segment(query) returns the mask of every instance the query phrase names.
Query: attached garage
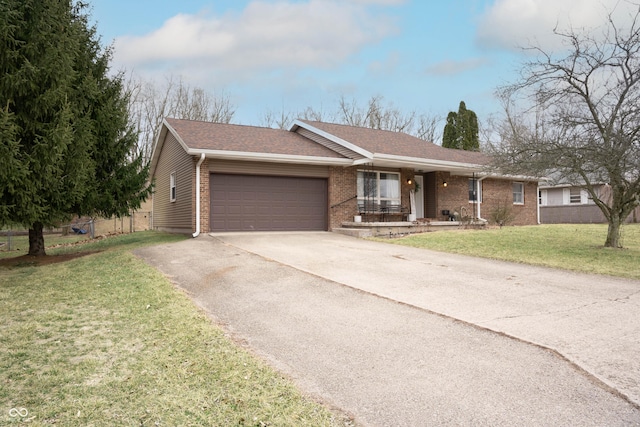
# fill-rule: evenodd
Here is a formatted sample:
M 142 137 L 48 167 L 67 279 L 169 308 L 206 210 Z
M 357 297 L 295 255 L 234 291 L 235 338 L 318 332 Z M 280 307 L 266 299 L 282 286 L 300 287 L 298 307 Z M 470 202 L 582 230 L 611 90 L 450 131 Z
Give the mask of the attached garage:
M 210 231 L 323 231 L 328 229 L 327 207 L 328 194 L 326 178 L 280 176 L 227 174 L 222 173 L 211 173 L 210 178 Z

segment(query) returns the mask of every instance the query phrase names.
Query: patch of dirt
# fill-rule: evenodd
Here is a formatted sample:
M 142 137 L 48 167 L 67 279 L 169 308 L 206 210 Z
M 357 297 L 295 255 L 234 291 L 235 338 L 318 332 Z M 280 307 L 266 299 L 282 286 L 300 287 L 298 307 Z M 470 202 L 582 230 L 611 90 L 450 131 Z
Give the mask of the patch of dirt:
M 36 266 L 48 265 L 58 263 L 69 261 L 87 255 L 99 252 L 101 251 L 89 251 L 85 252 L 73 253 L 56 255 L 36 256 L 24 255 L 10 258 L 0 259 L 0 267 L 4 267 L 11 268 L 15 267 Z

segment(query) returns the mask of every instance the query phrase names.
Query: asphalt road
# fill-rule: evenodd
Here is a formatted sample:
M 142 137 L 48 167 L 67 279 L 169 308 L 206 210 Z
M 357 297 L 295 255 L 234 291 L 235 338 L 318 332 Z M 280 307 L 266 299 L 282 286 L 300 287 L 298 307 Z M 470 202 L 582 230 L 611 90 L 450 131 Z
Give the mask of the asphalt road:
M 293 379 L 301 389 L 325 403 L 353 416 L 358 424 L 372 426 L 490 425 L 495 426 L 599 426 L 640 425 L 640 411 L 637 402 L 640 344 L 637 315 L 640 283 L 454 256 L 360 240 L 329 233 L 253 234 L 204 236 L 174 244 L 140 249 L 136 253 L 170 277 L 221 325 L 263 359 Z

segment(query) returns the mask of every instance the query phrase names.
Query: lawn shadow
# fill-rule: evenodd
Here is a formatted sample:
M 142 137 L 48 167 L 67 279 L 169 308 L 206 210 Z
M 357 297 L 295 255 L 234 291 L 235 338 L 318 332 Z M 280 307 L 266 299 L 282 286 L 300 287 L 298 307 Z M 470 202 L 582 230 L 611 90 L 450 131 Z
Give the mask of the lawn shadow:
M 37 267 L 45 265 L 57 264 L 79 258 L 84 256 L 101 252 L 98 250 L 94 250 L 90 251 L 78 252 L 52 255 L 39 256 L 25 255 L 14 257 L 0 259 L 0 268 L 10 268 L 29 267 L 33 266 Z

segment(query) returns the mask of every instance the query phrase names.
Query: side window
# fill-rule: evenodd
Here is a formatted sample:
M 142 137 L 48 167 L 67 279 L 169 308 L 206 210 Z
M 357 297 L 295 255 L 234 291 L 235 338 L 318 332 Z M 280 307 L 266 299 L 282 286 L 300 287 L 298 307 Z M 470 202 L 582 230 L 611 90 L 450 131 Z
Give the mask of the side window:
M 176 200 L 176 174 L 177 173 L 173 172 L 170 175 L 170 202 L 175 202 Z
M 524 204 L 524 183 L 514 182 L 513 185 L 513 203 L 516 204 Z
M 570 204 L 581 204 L 582 202 L 582 198 L 581 189 L 579 188 L 571 188 L 569 191 L 569 200 Z

